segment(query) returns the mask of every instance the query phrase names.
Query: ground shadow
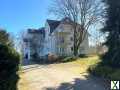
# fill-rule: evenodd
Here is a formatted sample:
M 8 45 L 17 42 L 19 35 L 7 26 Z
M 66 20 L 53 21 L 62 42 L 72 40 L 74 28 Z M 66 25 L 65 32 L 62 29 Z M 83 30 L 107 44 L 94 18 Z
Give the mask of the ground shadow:
M 111 88 L 106 86 L 106 82 L 102 81 L 102 80 L 92 76 L 85 76 L 86 78 L 87 79 L 75 78 L 72 83 L 66 82 L 60 84 L 60 86 L 56 87 L 47 87 L 43 89 L 45 90 L 108 90 Z

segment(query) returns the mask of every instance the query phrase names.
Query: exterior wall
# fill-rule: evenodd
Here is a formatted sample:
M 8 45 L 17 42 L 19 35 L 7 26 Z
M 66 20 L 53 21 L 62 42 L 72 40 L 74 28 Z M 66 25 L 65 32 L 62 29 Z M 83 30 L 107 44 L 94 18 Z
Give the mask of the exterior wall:
M 56 54 L 60 56 L 64 56 L 62 55 L 68 56 L 72 56 L 74 52 L 73 53 L 74 45 L 74 34 L 73 27 L 69 24 L 62 23 L 55 29 L 57 30 L 53 30 L 55 31 L 50 35 L 50 28 L 47 22 L 46 24 L 46 30 L 45 28 L 46 32 L 46 39 L 45 39 L 46 41 L 45 46 L 47 47 L 44 47 L 48 50 L 44 51 L 47 53 L 45 54 L 51 53 Z M 79 54 L 88 54 L 89 47 L 88 40 L 88 35 L 87 35 L 80 47 L 79 52 Z M 62 37 L 64 42 L 65 43 L 63 43 L 60 41 Z
M 51 53 L 57 54 L 56 53 L 55 49 L 56 51 L 56 43 L 57 45 L 56 40 L 56 39 L 55 35 L 51 35 Z
M 38 53 L 39 56 L 43 56 L 43 50 L 44 44 L 43 46 L 44 40 L 44 39 L 43 35 L 39 34 L 33 34 L 31 41 L 31 42 L 30 46 L 32 47 L 30 47 L 32 51 L 31 50 L 31 54 Z
M 73 48 L 73 43 L 74 43 L 72 39 L 71 41 L 71 38 L 74 39 L 73 36 L 73 31 L 71 26 L 67 24 L 60 24 L 58 27 L 58 29 L 57 27 L 54 33 L 54 34 L 56 38 L 56 43 L 55 41 L 56 45 L 55 43 L 56 46 L 55 47 L 57 48 L 56 53 L 61 56 L 66 55 L 64 56 L 69 56 L 73 55 L 73 51 L 70 49 Z M 63 40 L 63 42 L 61 42 L 61 37 Z
M 27 54 L 28 55 L 28 59 L 32 59 L 32 55 L 36 53 L 37 53 L 39 57 L 44 56 L 44 50 L 43 52 L 44 44 L 44 35 L 40 33 L 27 33 L 24 37 L 24 39 L 28 40 L 26 41 L 28 42 L 25 41 L 23 47 L 24 52 L 23 50 L 24 54 L 23 52 L 24 58 Z
M 83 42 L 81 43 L 80 48 L 78 52 L 80 54 L 89 54 L 89 45 L 88 41 L 89 43 L 88 39 L 88 35 L 87 34 Z
M 44 47 L 45 45 L 44 51 L 44 55 L 48 55 L 46 54 L 50 53 L 51 49 L 50 51 L 51 47 L 51 37 L 49 36 L 50 32 L 50 28 L 47 22 L 46 21 L 45 28 L 45 40 Z

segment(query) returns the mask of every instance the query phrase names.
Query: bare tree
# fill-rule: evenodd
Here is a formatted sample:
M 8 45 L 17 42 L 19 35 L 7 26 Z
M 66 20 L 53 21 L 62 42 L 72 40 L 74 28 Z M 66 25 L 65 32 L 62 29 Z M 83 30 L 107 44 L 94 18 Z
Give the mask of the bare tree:
M 103 21 L 103 17 L 102 19 L 104 8 L 104 6 L 100 0 L 53 0 L 53 4 L 51 6 L 49 11 L 53 13 L 59 17 L 67 17 L 71 19 L 74 23 L 72 23 L 74 30 L 74 55 L 76 56 L 78 54 L 78 50 L 80 46 L 87 34 L 89 29 L 90 29 L 90 27 L 98 23 L 104 22 Z M 78 24 L 80 24 L 80 26 L 78 29 Z
M 21 30 L 20 32 L 16 33 L 14 43 L 15 41 L 15 47 L 18 52 L 22 54 L 23 54 L 23 50 L 24 38 L 25 34 L 24 36 L 25 32 L 25 30 Z

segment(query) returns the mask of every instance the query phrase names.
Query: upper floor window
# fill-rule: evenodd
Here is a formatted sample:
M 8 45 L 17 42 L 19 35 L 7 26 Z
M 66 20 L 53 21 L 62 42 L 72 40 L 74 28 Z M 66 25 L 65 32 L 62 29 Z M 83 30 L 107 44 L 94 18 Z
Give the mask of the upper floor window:
M 70 40 L 73 41 L 73 37 L 71 37 Z
M 64 38 L 62 37 L 58 38 L 60 39 L 60 43 L 64 43 Z
M 71 49 L 72 52 L 74 50 L 72 46 Z

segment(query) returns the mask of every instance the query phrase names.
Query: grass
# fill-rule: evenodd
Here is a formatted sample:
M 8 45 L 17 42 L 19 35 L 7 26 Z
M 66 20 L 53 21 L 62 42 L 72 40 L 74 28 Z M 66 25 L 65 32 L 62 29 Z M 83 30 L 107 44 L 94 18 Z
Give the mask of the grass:
M 99 65 L 99 64 L 101 61 L 99 58 L 99 56 L 88 56 L 90 57 L 82 58 L 78 58 L 77 60 L 70 62 L 66 63 L 69 64 L 73 64 L 70 66 L 74 65 L 77 67 L 73 67 L 69 68 L 75 73 L 79 73 L 77 74 L 82 73 L 86 73 L 84 72 L 88 73 L 88 72 L 93 74 L 94 75 L 106 78 L 112 80 L 120 80 L 120 69 L 116 69 L 108 66 Z
M 98 56 L 93 56 L 89 57 L 83 58 L 78 58 L 78 59 L 72 62 L 68 62 L 67 64 L 71 64 L 71 67 L 73 64 L 73 67 L 69 68 L 73 71 L 75 72 L 73 73 L 85 73 L 86 72 L 87 73 L 90 66 L 98 64 L 100 61 Z
M 118 70 L 113 70 L 115 71 L 110 74 L 109 75 L 110 79 L 113 80 L 120 80 L 120 69 L 116 69 Z
M 110 80 L 120 80 L 120 69 L 118 68 L 113 68 L 109 66 L 105 65 L 103 65 L 99 62 L 101 62 L 101 60 L 97 60 L 93 59 L 92 63 L 89 59 L 90 64 L 89 62 L 88 65 L 89 63 L 88 67 L 89 66 L 88 70 L 90 74 L 91 73 L 94 75 L 98 76 L 109 79 Z
M 72 63 L 78 64 L 82 66 L 86 66 L 87 67 L 91 65 L 98 64 L 96 63 L 100 62 L 99 57 L 97 56 L 90 56 L 92 57 L 80 58 L 79 58 L 75 61 Z
M 95 65 L 93 66 L 92 66 L 89 68 L 89 72 L 97 76 L 103 77 L 111 80 L 120 80 L 120 69 L 116 69 L 108 66 L 103 65 L 105 66 L 101 65 Z

